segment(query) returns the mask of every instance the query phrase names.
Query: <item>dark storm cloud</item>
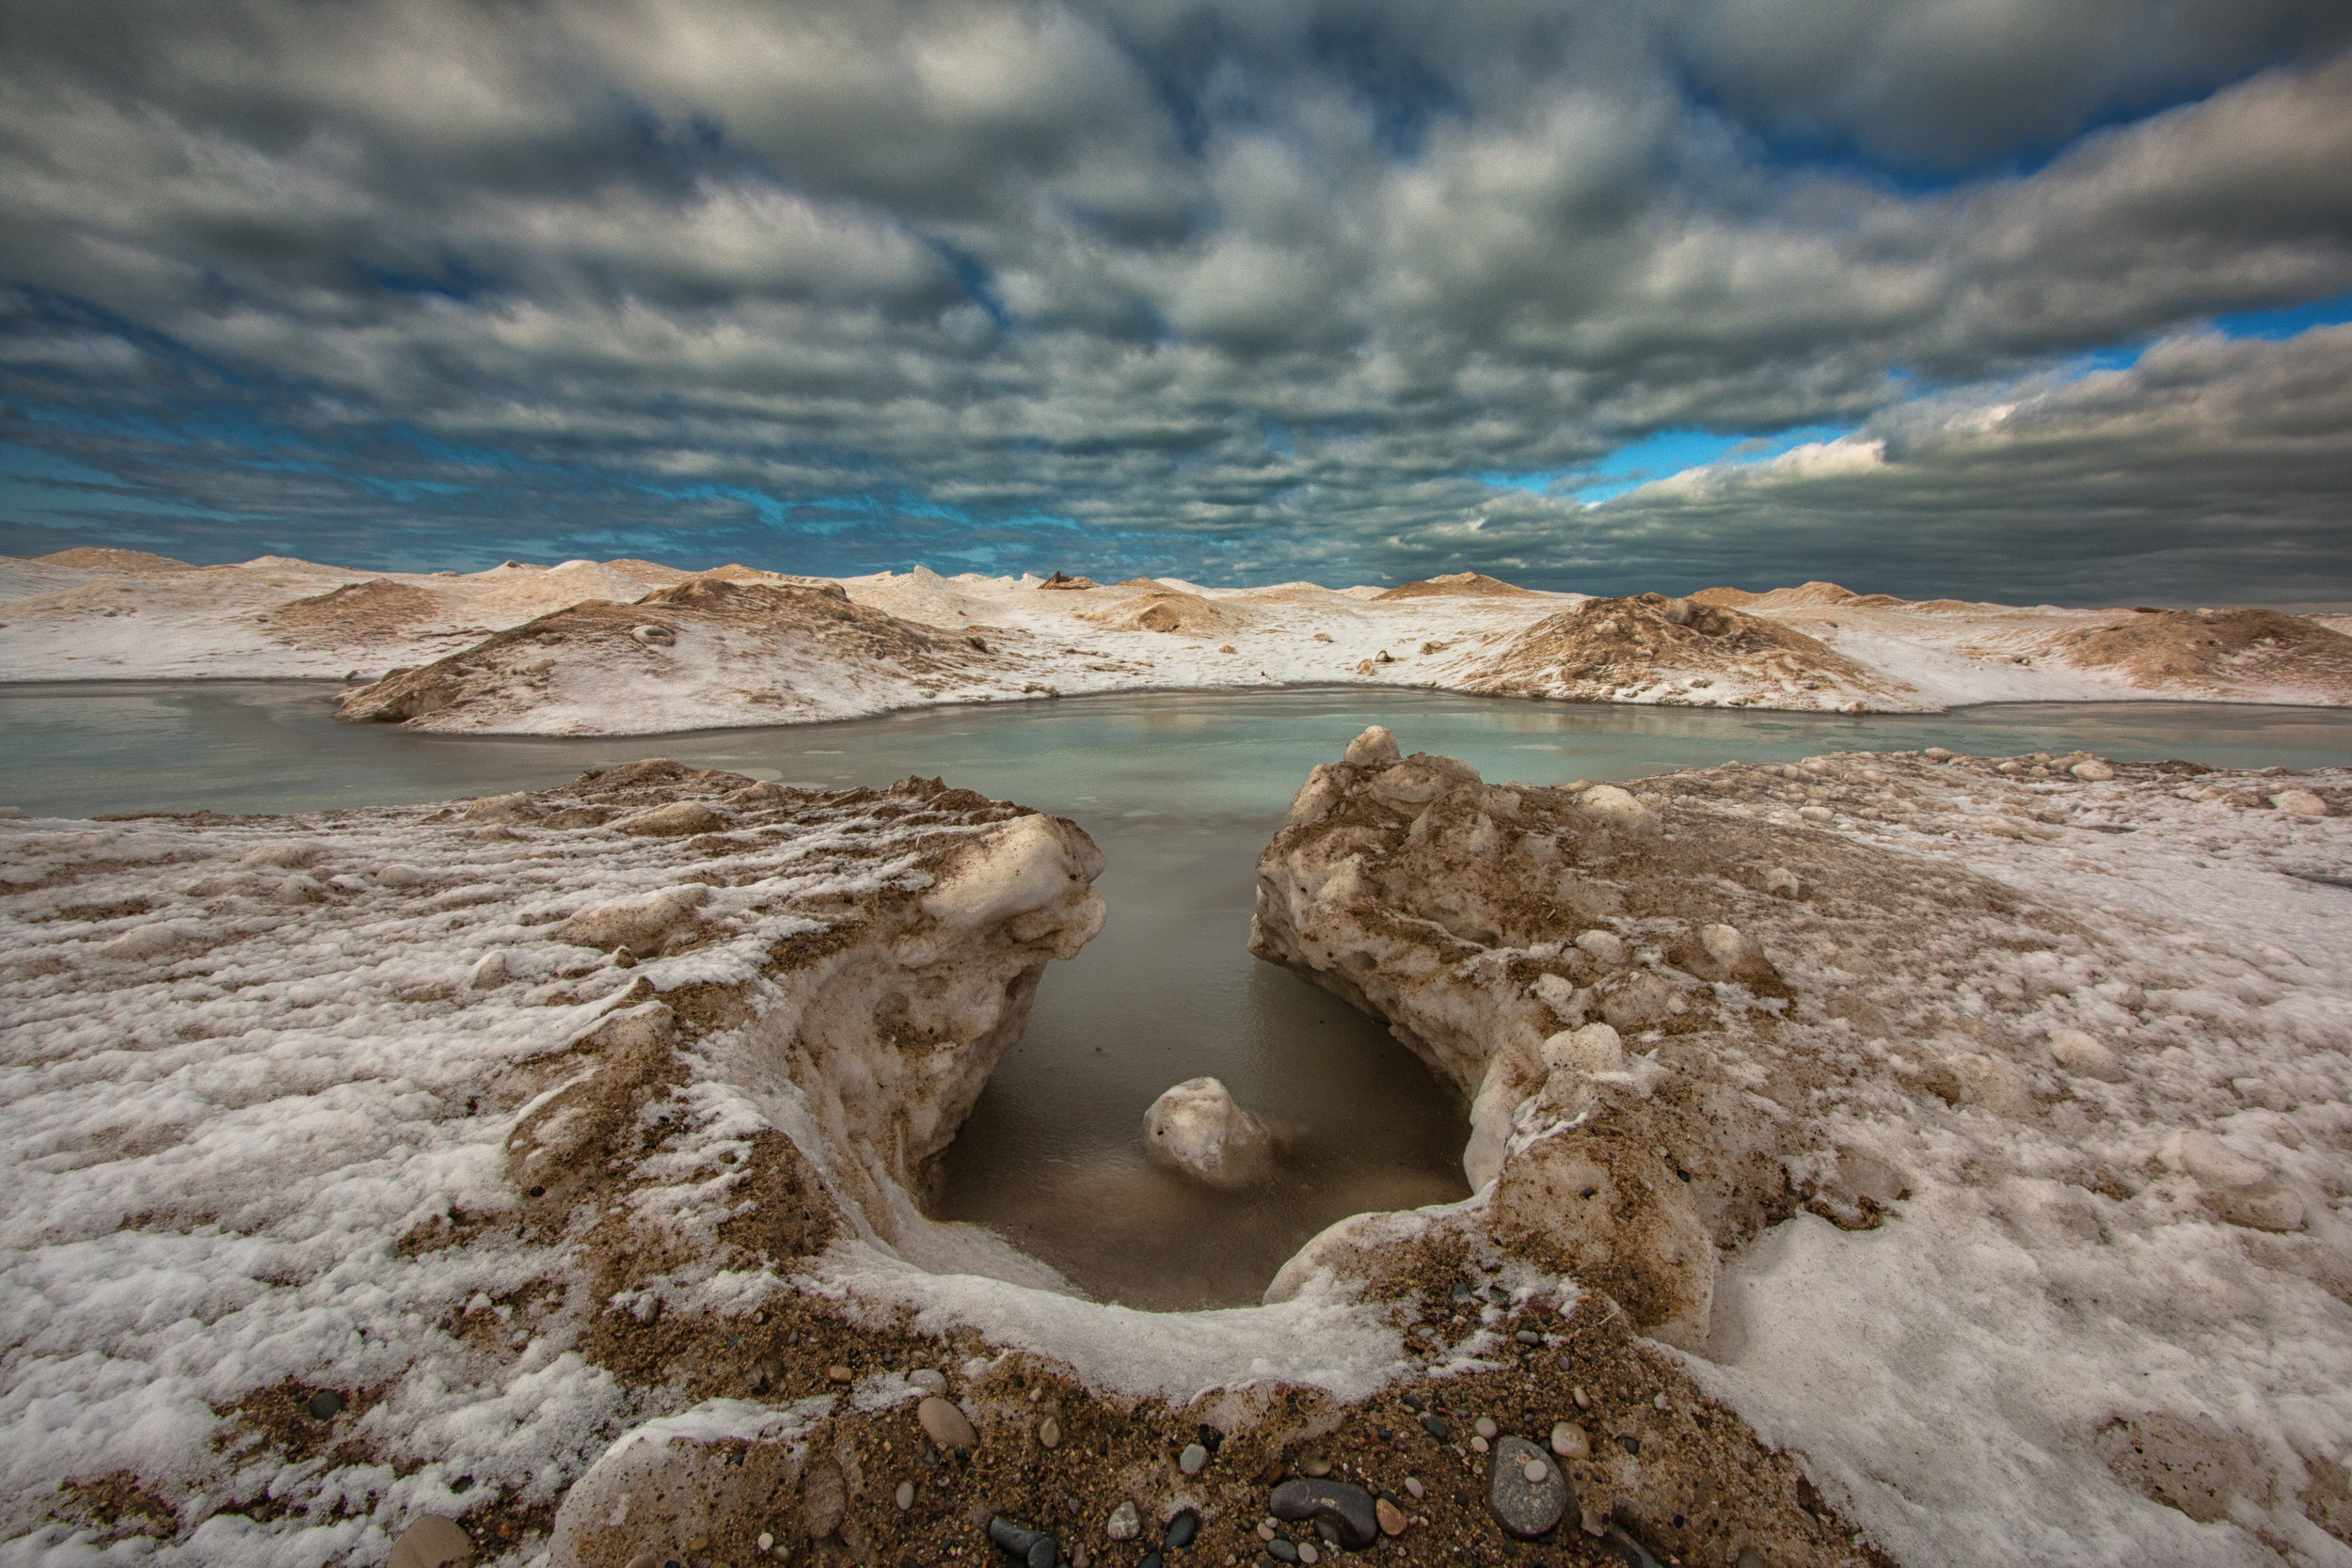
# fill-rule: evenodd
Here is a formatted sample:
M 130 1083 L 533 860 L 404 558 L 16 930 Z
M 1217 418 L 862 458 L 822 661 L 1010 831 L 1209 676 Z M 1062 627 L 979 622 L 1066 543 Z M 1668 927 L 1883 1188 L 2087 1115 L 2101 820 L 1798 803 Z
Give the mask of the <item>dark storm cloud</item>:
M 2296 304 L 2352 287 L 2352 24 L 2300 0 L 2061 8 L 1967 0 L 1878 8 L 1851 26 L 1810 0 L 1657 0 L 1656 5 L 933 4 L 117 5 L 18 5 L 0 79 L 0 435 L 218 517 L 202 549 L 247 539 L 360 560 L 453 550 L 742 554 L 837 571 L 909 562 L 1362 578 L 1472 563 L 1565 586 L 1711 559 L 1747 570 L 1749 538 L 1798 539 L 1780 523 L 1741 534 L 1698 489 L 1592 511 L 1478 483 L 1477 473 L 1577 471 L 1620 442 L 1676 426 L 1742 432 L 1935 419 L 1924 391 L 2015 378 L 2219 313 Z M 1820 515 L 1868 559 L 1948 563 L 1942 541 L 2071 492 L 2010 484 L 1992 456 L 1900 470 L 1904 516 L 1947 518 L 1887 542 L 1861 502 Z M 2253 467 L 2247 484 L 2156 487 L 2146 504 L 2260 576 L 2314 550 Z M 88 485 L 12 519 L 26 548 L 130 527 L 117 486 Z M 2098 541 L 2097 528 L 2053 511 L 2037 525 Z M 2299 352 L 2352 358 L 2324 335 Z

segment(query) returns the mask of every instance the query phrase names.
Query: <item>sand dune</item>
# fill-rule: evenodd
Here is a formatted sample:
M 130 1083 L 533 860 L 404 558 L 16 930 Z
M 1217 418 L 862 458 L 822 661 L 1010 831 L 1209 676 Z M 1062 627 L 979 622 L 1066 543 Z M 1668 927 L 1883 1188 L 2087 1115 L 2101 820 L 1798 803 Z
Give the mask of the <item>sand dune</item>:
M 1715 587 L 1677 599 L 1539 592 L 1466 571 L 1386 589 L 1295 581 L 1236 589 L 1139 577 L 1106 586 L 1067 573 L 946 576 L 926 569 L 831 579 L 732 563 L 699 573 L 636 559 L 500 565 L 482 572 L 377 573 L 275 557 L 202 568 L 141 552 L 88 546 L 36 560 L 0 560 L 0 677 L 26 680 L 188 677 L 343 677 L 375 684 L 401 671 L 399 694 L 353 705 L 411 724 L 530 733 L 643 733 L 696 724 L 751 724 L 851 717 L 899 706 L 1154 688 L 1227 689 L 1365 683 L 1589 702 L 1853 711 L 1936 709 L 1967 703 L 2156 698 L 2339 705 L 2352 700 L 2352 616 L 2296 616 L 2267 610 L 2147 610 L 1903 599 L 1818 581 L 1764 590 Z M 905 629 L 876 641 L 816 636 L 791 613 L 692 598 L 667 603 L 681 639 L 654 677 L 623 607 L 707 583 L 764 590 L 828 590 Z M 516 674 L 514 634 L 576 610 L 580 637 L 538 677 Z M 891 638 L 931 636 L 919 657 Z

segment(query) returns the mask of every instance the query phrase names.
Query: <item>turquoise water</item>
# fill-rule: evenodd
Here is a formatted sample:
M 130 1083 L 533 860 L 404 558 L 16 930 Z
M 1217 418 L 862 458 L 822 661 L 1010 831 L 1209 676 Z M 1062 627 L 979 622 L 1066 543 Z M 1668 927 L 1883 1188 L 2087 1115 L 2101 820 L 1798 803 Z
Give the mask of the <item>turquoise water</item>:
M 0 686 L 0 730 L 8 739 L 0 803 L 76 816 L 141 810 L 293 811 L 410 802 L 551 784 L 590 768 L 653 754 L 818 784 L 881 784 L 915 772 L 1080 817 L 1142 814 L 1279 813 L 1306 772 L 1369 722 L 1394 727 L 1406 748 L 1459 755 L 1495 781 L 1613 780 L 1725 760 L 1791 760 L 1823 751 L 1944 747 L 1993 755 L 2075 749 L 2148 761 L 2178 756 L 2221 768 L 2352 764 L 2352 714 L 2343 710 L 2185 704 L 1997 705 L 1931 716 L 1790 714 L 1565 705 L 1355 688 L 1250 693 L 1120 695 L 930 710 L 831 724 L 611 738 L 448 737 L 334 722 L 326 683 L 181 683 Z
M 1579 706 L 1357 689 L 1244 694 L 1150 694 L 945 709 L 828 725 L 601 739 L 457 738 L 334 722 L 326 687 L 308 682 L 0 687 L 8 763 L 0 800 L 43 814 L 167 811 L 275 812 L 411 802 L 552 784 L 587 768 L 653 754 L 820 786 L 880 784 L 915 772 L 1075 817 L 1105 849 L 1108 926 L 1078 959 L 1048 972 L 1025 1037 L 1008 1053 L 946 1162 L 938 1214 L 985 1224 L 1059 1268 L 1088 1294 L 1153 1308 L 1253 1302 L 1282 1260 L 1323 1226 L 1354 1212 L 1461 1196 L 1462 1111 L 1377 1024 L 1245 950 L 1256 859 L 1304 774 L 1370 722 L 1390 724 L 1406 747 L 1462 756 L 1494 781 L 1616 780 L 1729 759 L 1792 760 L 1827 750 L 1947 748 L 1993 754 L 2085 748 L 2111 757 L 2296 768 L 2352 763 L 2352 713 L 2211 705 L 2034 705 L 1922 716 L 1831 716 Z M 1142 1112 L 1164 1087 L 1204 1072 L 1221 1076 L 1244 1103 L 1288 1125 L 1297 1144 L 1274 1182 L 1246 1195 L 1209 1194 L 1147 1165 L 1136 1142 Z

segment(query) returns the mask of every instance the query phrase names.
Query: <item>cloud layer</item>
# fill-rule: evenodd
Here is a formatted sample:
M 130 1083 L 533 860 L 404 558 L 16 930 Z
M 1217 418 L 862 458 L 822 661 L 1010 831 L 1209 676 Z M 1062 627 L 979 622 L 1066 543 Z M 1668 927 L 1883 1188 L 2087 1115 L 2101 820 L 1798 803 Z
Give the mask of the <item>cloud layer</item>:
M 738 555 L 819 571 L 909 563 L 1366 578 L 1468 565 L 1566 587 L 1857 573 L 1895 591 L 2072 594 L 2352 595 L 2339 526 L 2351 479 L 2323 455 L 2352 434 L 2343 333 L 2225 342 L 2193 324 L 2352 291 L 2352 13 L 2290 0 L 2049 7 L 1963 0 L 1880 8 L 1866 26 L 1831 0 L 1659 0 L 1653 4 L 112 4 L 18 6 L 0 81 L 0 430 L 17 548 L 135 533 L 212 560 L 264 547 L 395 564 L 478 553 Z M 1765 434 L 1812 424 L 1859 430 L 1830 449 L 1652 485 L 1595 508 L 1480 483 L 1484 472 L 1579 474 L 1619 445 L 1665 429 Z M 2060 368 L 2164 340 L 2131 370 L 2068 381 Z

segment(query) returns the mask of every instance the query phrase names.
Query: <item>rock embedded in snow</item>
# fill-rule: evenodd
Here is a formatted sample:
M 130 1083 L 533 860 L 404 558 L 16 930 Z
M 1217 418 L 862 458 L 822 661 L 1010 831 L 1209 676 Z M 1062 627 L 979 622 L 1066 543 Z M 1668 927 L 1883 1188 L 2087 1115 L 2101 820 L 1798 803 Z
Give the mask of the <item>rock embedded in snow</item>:
M 2297 816 L 2317 817 L 2329 815 L 2326 800 L 2313 791 L 2296 788 L 2280 791 L 2269 796 L 2269 802 L 2275 809 Z
M 2115 769 L 2106 762 L 2095 758 L 2072 765 L 2068 770 L 2074 778 L 2087 782 L 2107 782 L 2116 778 Z
M 476 1559 L 474 1543 L 456 1522 L 437 1515 L 425 1515 L 405 1530 L 394 1544 L 387 1562 L 387 1568 L 471 1568 Z
M 639 897 L 595 905 L 581 911 L 556 926 L 549 934 L 555 941 L 568 944 L 608 950 L 625 946 L 633 952 L 657 952 L 672 942 L 685 939 L 698 931 L 703 921 L 698 911 L 709 902 L 710 889 L 702 883 L 687 883 Z
M 2174 1132 L 2162 1148 L 2164 1163 L 2192 1177 L 2204 1190 L 2203 1202 L 2219 1217 L 2232 1224 L 2258 1230 L 2284 1233 L 2303 1229 L 2307 1215 L 2301 1197 L 2266 1165 L 2237 1152 L 2199 1128 Z
M 1691 974 L 1704 980 L 1739 982 L 1752 987 L 1775 983 L 1781 978 L 1755 938 L 1727 924 L 1712 923 L 1699 926 L 1692 940 L 1677 945 L 1675 955 L 1677 964 Z
M 1547 1069 L 1582 1074 L 1615 1071 L 1625 1066 L 1620 1032 L 1609 1023 L 1599 1022 L 1547 1037 L 1540 1047 L 1541 1057 Z
M 1402 759 L 1401 748 L 1394 734 L 1385 726 L 1373 725 L 1363 731 L 1348 743 L 1343 761 L 1354 767 L 1384 768 L 1393 765 Z
M 1801 896 L 1803 884 L 1798 877 L 1785 867 L 1775 866 L 1765 871 L 1762 880 L 1762 891 L 1771 895 L 1794 900 Z
M 1598 784 L 1586 789 L 1578 798 L 1579 806 L 1591 816 L 1607 825 L 1629 832 L 1648 833 L 1658 832 L 1661 824 L 1656 814 L 1623 788 L 1610 784 Z
M 1236 1189 L 1259 1182 L 1271 1173 L 1277 1150 L 1276 1135 L 1263 1120 L 1239 1106 L 1220 1079 L 1205 1076 L 1185 1081 L 1165 1091 L 1146 1112 L 1142 1131 L 1143 1147 L 1149 1159 L 1214 1187 Z
M 492 990 L 505 984 L 510 975 L 506 955 L 501 951 L 494 950 L 482 957 L 471 969 L 469 975 L 469 989 L 474 990 Z
M 671 837 L 720 832 L 729 825 L 726 817 L 700 801 L 679 800 L 647 810 L 614 824 L 616 831 L 640 836 Z
M 1576 946 L 1602 963 L 1613 966 L 1622 965 L 1626 960 L 1626 948 L 1623 940 L 1613 932 L 1596 928 L 1579 933 L 1573 941 Z
M 2116 1054 L 2110 1048 L 2088 1033 L 2074 1029 L 2063 1029 L 2053 1034 L 2050 1040 L 2051 1057 L 2064 1070 L 2077 1075 L 2117 1082 L 2123 1076 Z

